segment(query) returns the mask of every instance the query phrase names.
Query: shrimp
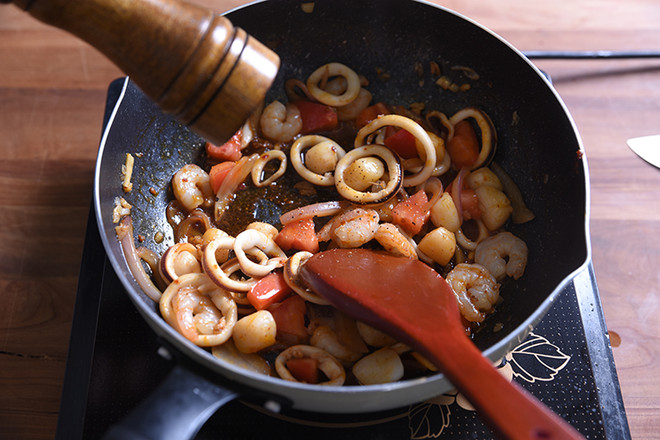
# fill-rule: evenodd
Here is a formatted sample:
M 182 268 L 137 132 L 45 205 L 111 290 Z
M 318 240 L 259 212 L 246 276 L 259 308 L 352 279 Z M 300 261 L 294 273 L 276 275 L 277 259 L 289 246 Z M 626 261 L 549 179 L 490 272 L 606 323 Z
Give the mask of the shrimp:
M 475 251 L 475 262 L 486 267 L 495 278 L 500 281 L 507 275 L 517 280 L 523 275 L 526 267 L 528 256 L 528 248 L 524 241 L 509 232 L 501 232 L 485 239 L 478 244 Z
M 461 314 L 467 320 L 471 322 L 482 322 L 485 318 L 486 313 L 490 311 L 499 297 L 499 285 L 493 275 L 484 267 L 478 264 L 474 264 L 460 263 L 447 275 L 446 279 L 452 288 L 456 296 Z
M 265 108 L 261 116 L 260 121 L 261 129 L 264 135 L 273 140 L 279 142 L 289 142 L 302 130 L 302 120 L 300 112 L 296 106 L 290 104 L 286 106 L 278 101 L 274 101 Z
M 372 95 L 369 91 L 364 88 L 360 88 L 358 95 L 353 101 L 348 104 L 341 106 L 337 108 L 338 119 L 344 121 L 352 120 L 357 118 L 360 113 L 368 106 L 372 99 Z
M 175 197 L 189 212 L 200 206 L 211 206 L 214 195 L 210 184 L 209 175 L 199 166 L 192 164 L 186 164 L 173 176 L 172 182 L 173 192 Z
M 319 233 L 319 240 L 326 241 L 332 238 L 340 248 L 356 248 L 361 246 L 373 239 L 379 227 L 379 217 L 377 212 L 371 209 L 354 208 L 343 213 L 333 218 Z
M 414 245 L 412 244 L 410 239 L 395 225 L 391 223 L 382 223 L 379 226 L 374 237 L 379 244 L 384 247 L 387 252 L 394 255 L 417 259 L 417 253 Z
M 329 326 L 321 325 L 315 329 L 311 337 L 310 342 L 312 346 L 319 348 L 329 353 L 340 361 L 351 363 L 356 361 L 363 356 L 366 350 L 353 350 L 341 341 L 336 333 Z
M 217 287 L 206 275 L 198 273 L 182 275 L 171 283 L 160 298 L 160 312 L 167 322 L 189 340 L 199 346 L 212 346 L 222 344 L 229 339 L 237 319 L 237 309 L 236 305 L 227 292 Z

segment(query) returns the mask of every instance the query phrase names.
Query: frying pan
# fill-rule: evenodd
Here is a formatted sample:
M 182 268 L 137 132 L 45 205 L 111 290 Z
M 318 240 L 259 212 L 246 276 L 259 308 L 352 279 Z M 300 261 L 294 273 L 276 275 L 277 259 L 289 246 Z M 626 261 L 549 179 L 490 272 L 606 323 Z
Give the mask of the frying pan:
M 312 12 L 306 12 L 296 0 L 258 2 L 228 12 L 229 20 L 274 49 L 281 58 L 281 67 L 267 100 L 284 99 L 284 80 L 291 78 L 303 79 L 319 66 L 332 61 L 342 62 L 367 78 L 375 100 L 404 105 L 423 101 L 428 109 L 438 109 L 449 115 L 466 106 L 478 107 L 489 115 L 498 133 L 497 161 L 519 186 L 527 204 L 537 217 L 531 222 L 510 227 L 511 232 L 525 240 L 530 250 L 526 273 L 519 281 L 507 281 L 500 290 L 504 301 L 474 336 L 474 343 L 493 362 L 522 340 L 547 311 L 560 292 L 590 260 L 588 228 L 588 171 L 579 136 L 567 109 L 547 79 L 522 54 L 498 36 L 469 19 L 444 8 L 418 1 L 396 0 L 362 1 L 348 0 L 314 1 Z M 131 432 L 150 437 L 193 435 L 206 418 L 225 401 L 238 397 L 275 409 L 327 413 L 370 413 L 404 407 L 436 396 L 453 388 L 441 374 L 382 385 L 332 387 L 293 383 L 249 372 L 214 358 L 209 352 L 191 344 L 162 320 L 157 305 L 144 295 L 128 268 L 115 233 L 112 212 L 116 196 L 124 197 L 132 206 L 135 235 L 144 237 L 144 245 L 161 254 L 172 242 L 172 231 L 165 217 L 171 177 L 183 164 L 203 161 L 204 140 L 163 113 L 128 78 L 104 135 L 99 152 L 95 180 L 95 210 L 107 256 L 136 308 L 155 333 L 196 372 L 179 366 L 158 391 L 109 435 L 128 439 Z M 467 91 L 451 92 L 438 87 L 427 66 L 436 61 L 446 76 L 467 82 L 453 66 L 468 66 L 480 75 Z M 121 170 L 127 153 L 137 154 L 131 193 L 122 193 Z M 271 202 L 262 198 L 255 204 L 254 213 L 266 222 L 278 218 Z M 181 421 L 172 416 L 183 407 L 196 408 Z M 164 243 L 156 243 L 153 238 L 157 231 L 165 233 Z M 415 68 L 416 62 L 424 68 L 421 78 Z M 144 413 L 145 408 L 157 409 L 158 415 Z

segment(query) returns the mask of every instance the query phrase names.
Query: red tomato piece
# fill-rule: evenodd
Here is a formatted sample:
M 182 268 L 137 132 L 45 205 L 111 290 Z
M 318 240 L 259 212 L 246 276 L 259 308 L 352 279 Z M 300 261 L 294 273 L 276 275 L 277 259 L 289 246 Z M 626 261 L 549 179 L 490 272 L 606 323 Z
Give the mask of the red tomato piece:
M 430 212 L 427 208 L 428 198 L 424 191 L 420 190 L 412 196 L 396 205 L 392 209 L 393 223 L 401 227 L 407 233 L 412 236 L 420 232 L 422 228 L 428 220 L 430 216 Z
M 453 166 L 457 169 L 472 166 L 476 161 L 479 155 L 479 142 L 475 132 L 471 124 L 468 120 L 464 120 L 456 124 L 454 135 L 451 140 L 447 143 L 447 151 L 451 158 Z
M 231 139 L 221 146 L 217 146 L 209 142 L 206 143 L 206 150 L 209 157 L 223 161 L 238 161 L 242 156 L 241 149 L 242 135 L 242 131 L 240 130 L 233 135 Z
M 253 307 L 258 310 L 262 310 L 267 308 L 274 304 L 283 300 L 291 294 L 292 290 L 286 282 L 281 271 L 276 271 L 269 274 L 258 281 L 250 290 L 247 295 L 247 299 Z
M 215 165 L 210 169 L 209 174 L 210 182 L 213 192 L 216 194 L 222 183 L 226 177 L 233 168 L 236 162 L 233 161 L 226 161 Z
M 319 248 L 318 238 L 315 232 L 315 225 L 312 218 L 305 218 L 307 219 L 296 220 L 285 225 L 275 238 L 275 242 L 284 250 L 294 249 L 314 253 L 318 252 Z
M 366 125 L 370 122 L 375 119 L 379 116 L 389 114 L 389 110 L 386 105 L 382 101 L 375 104 L 365 108 L 358 116 L 355 120 L 355 125 L 360 128 Z
M 289 297 L 283 301 L 272 305 L 268 309 L 274 317 L 277 327 L 277 339 L 284 343 L 295 344 L 301 343 L 309 337 L 305 325 L 306 305 L 304 300 L 296 294 Z
M 464 220 L 475 219 L 475 220 L 480 218 L 482 214 L 479 207 L 478 198 L 475 191 L 467 188 L 463 188 L 460 196 L 463 215 Z
M 301 134 L 306 134 L 324 131 L 332 130 L 338 126 L 338 119 L 336 110 L 332 107 L 319 103 L 308 101 L 297 101 L 293 103 L 300 110 L 302 122 Z
M 416 138 L 408 131 L 404 129 L 399 129 L 392 134 L 387 136 L 384 141 L 384 145 L 395 152 L 404 159 L 409 159 L 418 157 L 416 142 Z
M 298 381 L 314 384 L 318 383 L 320 378 L 318 366 L 318 360 L 310 358 L 294 358 L 286 361 L 286 366 L 289 371 Z

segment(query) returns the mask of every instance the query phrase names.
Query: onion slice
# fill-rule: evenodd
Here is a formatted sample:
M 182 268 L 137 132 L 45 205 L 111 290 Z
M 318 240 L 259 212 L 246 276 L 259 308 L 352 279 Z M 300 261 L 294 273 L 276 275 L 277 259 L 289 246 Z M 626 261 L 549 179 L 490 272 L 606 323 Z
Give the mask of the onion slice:
M 462 167 L 458 174 L 450 186 L 450 194 L 453 200 L 457 210 L 460 222 L 464 221 L 463 220 L 463 214 L 461 196 L 463 187 L 463 183 L 465 178 L 469 171 L 468 167 Z
M 503 168 L 493 161 L 489 167 L 495 174 L 502 184 L 504 192 L 510 200 L 513 209 L 512 214 L 512 221 L 517 224 L 525 223 L 535 218 L 535 214 L 526 206 L 519 188 Z
M 235 192 L 238 187 L 251 173 L 252 168 L 260 155 L 256 153 L 250 156 L 245 156 L 240 159 L 226 176 L 216 194 L 216 199 L 214 209 L 214 217 L 216 222 L 221 219 L 229 204 L 235 195 Z
M 343 203 L 339 201 L 328 201 L 326 202 L 321 202 L 300 207 L 287 212 L 280 217 L 280 222 L 284 225 L 302 219 L 314 217 L 321 217 L 334 215 L 340 212 L 344 209 Z
M 127 263 L 132 274 L 138 284 L 149 298 L 159 303 L 162 293 L 155 285 L 145 270 L 137 253 L 133 237 L 133 226 L 131 216 L 124 216 L 120 221 L 119 225 L 114 227 Z

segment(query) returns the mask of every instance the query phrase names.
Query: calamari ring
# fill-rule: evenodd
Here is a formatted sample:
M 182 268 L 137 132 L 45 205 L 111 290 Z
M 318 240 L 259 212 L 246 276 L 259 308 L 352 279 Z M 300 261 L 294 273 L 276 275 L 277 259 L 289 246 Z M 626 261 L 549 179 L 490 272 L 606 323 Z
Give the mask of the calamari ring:
M 497 140 L 497 135 L 492 121 L 486 113 L 479 109 L 472 107 L 468 107 L 459 111 L 450 118 L 450 123 L 454 126 L 463 120 L 469 118 L 473 118 L 477 123 L 481 132 L 481 149 L 478 157 L 474 164 L 470 167 L 471 171 L 485 165 L 494 156 Z
M 424 164 L 421 170 L 415 174 L 403 178 L 403 185 L 407 187 L 419 185 L 428 179 L 432 174 L 436 166 L 437 155 L 436 154 L 436 149 L 431 138 L 424 128 L 411 119 L 400 115 L 392 114 L 380 116 L 370 122 L 358 131 L 354 143 L 355 147 L 362 145 L 367 135 L 385 126 L 395 126 L 406 130 L 414 136 L 417 141 L 418 155 L 422 159 Z M 419 150 L 420 145 L 424 150 Z
M 386 147 L 381 145 L 374 144 L 358 147 L 350 151 L 343 157 L 339 160 L 335 169 L 335 186 L 340 195 L 351 202 L 362 204 L 373 204 L 382 203 L 388 200 L 396 194 L 401 187 L 403 180 L 403 173 L 399 157 Z M 389 179 L 385 188 L 375 192 L 369 192 L 359 191 L 349 186 L 345 181 L 344 174 L 350 165 L 356 160 L 365 157 L 374 155 L 379 157 L 386 163 L 388 171 Z
M 169 283 L 180 276 L 177 272 L 176 264 L 181 262 L 180 258 L 184 257 L 187 254 L 192 256 L 193 260 L 189 260 L 184 262 L 186 269 L 190 271 L 185 273 L 202 273 L 198 248 L 190 243 L 176 243 L 168 248 L 163 254 L 160 260 L 159 270 L 160 274 L 165 281 Z
M 271 184 L 285 173 L 287 165 L 287 161 L 286 154 L 280 150 L 271 150 L 261 154 L 254 164 L 251 170 L 251 174 L 254 185 L 258 187 L 263 187 Z M 278 170 L 265 180 L 261 180 L 264 168 L 271 160 L 280 160 L 280 165 Z
M 246 226 L 245 230 L 252 229 L 257 230 L 265 235 L 273 240 L 279 232 L 277 228 L 271 224 L 264 222 L 256 221 L 251 223 Z
M 329 301 L 307 288 L 300 285 L 298 276 L 300 268 L 313 254 L 306 251 L 299 251 L 290 257 L 287 261 L 284 267 L 284 278 L 287 285 L 305 300 L 320 305 L 330 305 Z
M 235 279 L 230 277 L 235 273 L 241 271 L 240 263 L 238 262 L 237 258 L 232 258 L 221 265 L 222 272 L 232 279 Z M 251 306 L 251 304 L 247 298 L 247 292 L 245 291 L 240 292 L 228 290 L 228 292 L 237 305 L 242 306 Z
M 163 293 L 159 302 L 160 313 L 168 324 L 181 333 L 198 346 L 209 347 L 222 344 L 230 338 L 235 324 L 237 320 L 237 308 L 235 303 L 228 293 L 212 282 L 209 277 L 202 273 L 185 274 L 173 281 Z M 222 315 L 224 321 L 218 333 L 210 334 L 201 334 L 197 333 L 196 337 L 192 339 L 184 334 L 180 328 L 180 324 L 173 306 L 172 301 L 174 297 L 187 289 L 193 289 L 201 295 L 209 298 L 215 307 Z
M 203 234 L 208 230 L 213 228 L 213 226 L 210 218 L 201 208 L 195 208 L 190 214 L 177 225 L 174 229 L 175 242 L 187 241 L 197 245 L 199 240 L 199 235 Z
M 311 358 L 318 361 L 318 368 L 328 377 L 328 381 L 318 383 L 318 385 L 333 386 L 342 386 L 346 377 L 345 371 L 341 363 L 326 351 L 309 345 L 295 345 L 286 349 L 279 354 L 275 361 L 275 368 L 278 374 L 282 379 L 295 382 L 299 382 L 290 372 L 286 366 L 287 361 L 292 359 L 307 358 Z
M 204 271 L 215 284 L 227 290 L 237 292 L 248 292 L 257 281 L 251 278 L 247 280 L 236 280 L 231 278 L 222 268 L 218 262 L 216 256 L 216 251 L 221 250 L 229 250 L 233 249 L 235 239 L 230 236 L 224 236 L 209 242 L 203 250 L 202 259 L 202 266 Z
M 254 229 L 249 229 L 242 232 L 235 238 L 233 246 L 234 253 L 240 264 L 242 270 L 246 275 L 254 277 L 263 277 L 267 275 L 275 269 L 283 266 L 287 258 L 283 250 L 275 243 L 273 239 L 259 231 Z M 246 252 L 254 248 L 274 257 L 267 260 L 256 263 L 251 260 L 247 257 Z
M 437 110 L 434 110 L 427 113 L 426 118 L 427 123 L 433 127 L 437 126 L 433 123 L 433 119 L 437 118 L 442 126 L 441 135 L 447 140 L 454 136 L 454 125 L 450 121 L 448 117 L 443 113 Z
M 477 224 L 478 228 L 478 237 L 474 241 L 469 239 L 462 230 L 462 227 L 457 230 L 455 234 L 458 245 L 465 250 L 472 251 L 476 250 L 478 244 L 482 241 L 489 236 L 488 230 L 484 224 L 481 220 L 475 220 Z
M 336 183 L 333 174 L 329 173 L 322 175 L 314 172 L 305 166 L 303 156 L 306 149 L 317 146 L 328 146 L 334 150 L 339 160 L 346 154 L 345 150 L 334 141 L 323 136 L 317 135 L 307 135 L 299 138 L 292 145 L 290 151 L 291 162 L 294 168 L 298 173 L 302 177 L 309 182 L 321 186 L 331 186 Z
M 358 96 L 361 87 L 360 80 L 356 72 L 355 72 L 347 66 L 337 62 L 324 65 L 315 70 L 307 79 L 306 84 L 309 93 L 318 101 L 326 105 L 337 107 L 349 104 Z M 318 86 L 319 82 L 325 78 L 333 77 L 334 76 L 343 76 L 347 81 L 346 90 L 340 95 L 335 95 L 324 90 Z

